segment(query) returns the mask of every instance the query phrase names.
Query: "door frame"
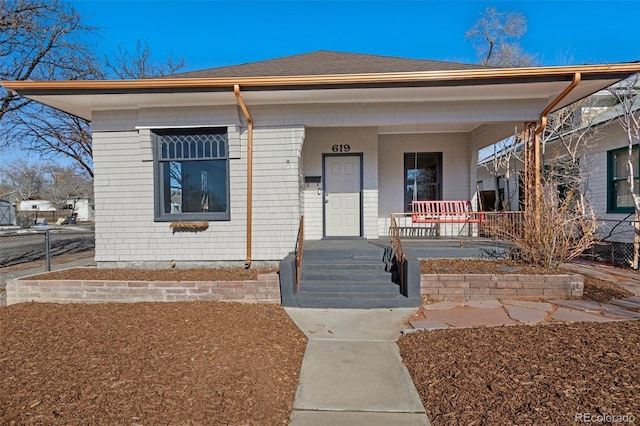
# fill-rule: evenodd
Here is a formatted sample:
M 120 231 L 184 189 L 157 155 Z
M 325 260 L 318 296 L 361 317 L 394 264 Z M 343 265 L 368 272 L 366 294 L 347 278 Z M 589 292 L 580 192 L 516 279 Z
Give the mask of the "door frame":
M 322 238 L 340 238 L 344 239 L 353 238 L 360 238 L 364 235 L 363 231 L 364 223 L 364 216 L 363 212 L 364 208 L 363 199 L 363 187 L 364 183 L 363 164 L 363 153 L 323 153 L 322 156 L 322 221 L 323 227 Z M 350 237 L 327 237 L 326 232 L 326 204 L 325 200 L 326 186 L 326 157 L 359 157 L 360 163 L 360 186 L 359 190 L 360 204 L 360 227 L 358 236 Z

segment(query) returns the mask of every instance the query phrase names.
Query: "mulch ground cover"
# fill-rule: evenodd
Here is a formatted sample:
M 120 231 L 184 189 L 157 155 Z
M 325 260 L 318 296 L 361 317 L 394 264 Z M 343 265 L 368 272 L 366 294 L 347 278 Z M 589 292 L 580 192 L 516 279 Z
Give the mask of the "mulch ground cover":
M 614 299 L 620 299 L 634 296 L 634 294 L 626 289 L 608 281 L 607 281 L 593 277 L 585 276 L 584 279 L 584 290 L 582 300 L 591 300 L 603 303 L 607 303 Z
M 17 304 L 0 311 L 0 424 L 287 424 L 291 412 L 306 340 L 280 306 L 194 302 L 80 305 Z M 617 322 L 438 330 L 408 334 L 399 340 L 400 351 L 434 425 L 573 424 L 579 415 L 597 419 L 599 424 L 614 424 L 616 420 L 640 419 L 640 322 Z M 140 280 L 230 280 L 255 279 L 258 273 L 272 272 L 278 269 L 223 270 L 197 269 L 147 270 L 86 268 L 49 273 L 45 278 Z M 454 260 L 423 261 L 422 273 L 559 273 L 508 261 Z M 604 301 L 631 295 L 613 283 L 585 277 L 585 299 Z
M 605 323 L 576 323 L 572 324 L 436 330 L 405 335 L 398 342 L 403 359 L 413 379 L 433 425 L 564 425 L 582 423 L 588 418 L 598 424 L 631 424 L 640 421 L 640 334 L 640 321 Z
M 461 273 L 474 274 L 528 274 L 537 275 L 567 273 L 556 270 L 534 266 L 529 264 L 514 260 L 502 259 L 489 260 L 469 259 L 432 259 L 421 261 L 421 274 L 457 274 Z
M 0 310 L 0 424 L 16 425 L 45 424 L 83 425 L 88 424 L 191 424 L 260 425 L 287 424 L 292 408 L 306 342 L 306 338 L 280 307 L 272 305 L 205 302 L 177 303 L 96 304 L 92 305 L 76 304 L 65 305 L 26 303 L 9 306 Z
M 279 271 L 277 267 L 267 268 L 227 268 L 159 269 L 107 268 L 92 268 L 74 268 L 51 272 L 31 277 L 37 279 L 56 280 L 60 279 L 75 280 L 113 280 L 136 281 L 231 281 L 256 280 L 259 274 L 265 274 Z

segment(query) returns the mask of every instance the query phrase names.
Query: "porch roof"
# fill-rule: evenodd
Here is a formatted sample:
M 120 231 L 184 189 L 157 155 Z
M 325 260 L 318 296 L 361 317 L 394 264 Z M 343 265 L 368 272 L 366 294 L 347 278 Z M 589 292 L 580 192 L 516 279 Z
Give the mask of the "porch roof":
M 316 57 L 317 72 L 335 72 L 316 74 L 310 71 L 309 58 L 302 55 L 275 60 L 278 66 L 257 63 L 182 74 L 167 77 L 136 80 L 49 81 L 3 81 L 2 86 L 34 100 L 91 121 L 93 111 L 126 110 L 168 107 L 226 105 L 235 105 L 234 85 L 239 85 L 247 105 L 322 104 L 427 102 L 459 102 L 528 100 L 547 105 L 565 89 L 578 72 L 582 80 L 555 109 L 563 107 L 640 71 L 640 63 L 630 63 L 553 67 L 507 68 L 486 68 L 472 65 L 380 57 L 365 55 L 356 62 L 361 65 L 348 67 L 349 60 L 359 56 L 354 54 L 340 54 L 345 56 L 330 55 L 339 63 L 332 68 L 322 64 Z M 277 75 L 253 75 L 259 72 L 270 72 Z M 289 69 L 286 73 L 276 71 L 283 68 Z

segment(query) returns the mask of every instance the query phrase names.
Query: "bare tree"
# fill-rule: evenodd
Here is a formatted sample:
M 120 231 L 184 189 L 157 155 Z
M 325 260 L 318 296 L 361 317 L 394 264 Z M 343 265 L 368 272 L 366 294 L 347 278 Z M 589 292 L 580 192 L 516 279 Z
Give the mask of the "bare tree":
M 588 189 L 590 170 L 580 164 L 580 158 L 591 150 L 597 141 L 602 137 L 600 123 L 596 120 L 601 120 L 604 109 L 609 107 L 608 100 L 601 101 L 599 96 L 594 95 L 567 106 L 547 116 L 547 124 L 541 135 L 545 169 L 545 182 L 556 186 L 563 196 L 569 191 L 574 193 L 574 198 L 579 214 L 587 214 L 588 210 L 586 196 Z
M 150 49 L 147 43 L 138 42 L 135 52 L 131 53 L 121 46 L 112 58 L 105 58 L 101 64 L 96 58 L 91 46 L 85 42 L 96 30 L 82 24 L 80 15 L 65 0 L 0 0 L 0 80 L 60 80 L 119 78 L 133 78 L 138 79 L 162 76 L 176 72 L 184 66 L 184 59 L 176 60 L 170 57 L 163 63 L 154 63 L 151 59 Z M 92 141 L 89 123 L 82 119 L 34 102 L 0 87 L 0 146 L 14 146 L 32 152 L 47 160 L 63 157 L 71 160 L 93 177 Z
M 481 64 L 491 66 L 514 67 L 534 66 L 537 61 L 534 55 L 525 52 L 517 41 L 527 32 L 527 21 L 523 14 L 512 12 L 500 12 L 494 7 L 487 7 L 478 20 L 465 34 L 466 38 L 472 42 L 475 48 Z
M 175 59 L 171 56 L 167 57 L 164 63 L 151 62 L 151 52 L 148 43 L 139 40 L 133 53 L 128 51 L 125 47 L 119 46 L 117 51 L 111 58 L 107 57 L 105 60 L 105 65 L 111 75 L 121 79 L 140 79 L 164 76 L 173 74 L 185 67 L 185 62 L 184 58 Z
M 83 169 L 93 179 L 92 142 L 90 128 L 88 122 L 80 118 L 40 104 L 33 104 L 10 119 L 14 126 L 9 133 L 12 139 L 21 141 L 23 147 L 38 154 L 41 159 L 52 160 L 58 157 L 64 157 L 72 160 L 75 165 Z
M 37 199 L 46 199 L 52 202 L 58 207 L 63 206 L 68 199 L 79 197 L 91 197 L 93 193 L 92 186 L 92 179 L 83 171 L 71 166 L 62 166 L 52 163 L 31 163 L 21 160 L 0 169 L 3 179 L 1 186 L 3 192 L 9 192 L 17 194 L 20 200 Z
M 45 177 L 43 173 L 42 166 L 38 164 L 30 164 L 23 160 L 21 160 L 8 167 L 3 167 L 2 171 L 3 181 L 3 192 L 12 193 L 16 193 L 18 200 L 24 200 L 40 198 L 45 184 Z
M 89 122 L 83 119 L 40 104 L 34 104 L 11 117 L 13 130 L 7 132 L 11 139 L 21 141 L 23 146 L 40 155 L 42 159 L 50 160 L 61 156 L 70 159 L 93 178 L 92 140 Z M 138 42 L 138 48 L 134 54 L 130 54 L 121 48 L 119 55 L 107 65 L 114 70 L 112 75 L 99 75 L 106 78 L 114 75 L 118 77 L 140 79 L 160 76 L 175 72 L 184 66 L 184 60 L 175 61 L 169 57 L 166 64 L 157 64 L 150 61 L 150 54 L 148 45 Z
M 45 185 L 42 191 L 42 197 L 52 202 L 56 208 L 64 208 L 68 201 L 79 198 L 93 197 L 92 181 L 84 171 L 78 171 L 72 166 L 65 167 L 54 164 L 45 164 L 42 169 Z
M 80 15 L 71 5 L 61 0 L 0 0 L 0 80 L 42 80 L 95 78 L 98 72 L 95 62 L 87 59 L 93 58 L 89 46 L 83 41 L 94 29 L 82 24 Z M 32 101 L 0 87 L 0 122 L 7 113 L 16 112 L 29 105 Z
M 545 215 L 542 221 L 535 209 L 525 208 L 520 226 L 514 226 L 506 216 L 497 222 L 496 234 L 512 241 L 518 252 L 525 261 L 542 266 L 555 268 L 562 263 L 571 260 L 596 243 L 598 222 L 596 217 L 586 200 L 589 171 L 580 164 L 580 157 L 587 153 L 600 137 L 600 126 L 596 119 L 606 123 L 601 106 L 610 107 L 609 100 L 594 96 L 570 105 L 549 115 L 546 126 L 541 136 L 541 140 L 545 149 L 544 168 L 540 198 L 536 200 Z M 519 161 L 521 143 L 516 136 L 509 151 L 503 140 L 496 149 L 495 160 L 484 164 L 494 176 L 503 173 L 510 169 L 507 159 L 514 158 Z

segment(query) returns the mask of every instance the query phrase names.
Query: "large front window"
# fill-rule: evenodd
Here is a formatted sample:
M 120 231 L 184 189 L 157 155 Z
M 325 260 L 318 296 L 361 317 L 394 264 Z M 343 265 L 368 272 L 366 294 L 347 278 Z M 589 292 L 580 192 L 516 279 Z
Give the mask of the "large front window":
M 634 204 L 628 179 L 629 175 L 627 165 L 629 158 L 629 151 L 626 147 L 608 152 L 608 200 L 608 212 L 617 213 L 630 213 L 634 211 Z M 640 171 L 639 150 L 637 146 L 632 149 L 631 161 L 633 166 L 634 180 L 634 185 L 637 192 L 640 187 Z
M 442 172 L 441 168 L 442 160 L 442 153 L 404 153 L 405 204 L 404 207 L 405 212 L 411 212 L 411 201 L 419 201 L 440 200 L 442 197 L 441 178 Z
M 154 132 L 156 207 L 156 220 L 163 221 L 214 220 L 226 220 L 230 219 L 229 206 L 229 179 L 227 134 L 225 129 L 197 128 L 199 129 L 173 129 Z

